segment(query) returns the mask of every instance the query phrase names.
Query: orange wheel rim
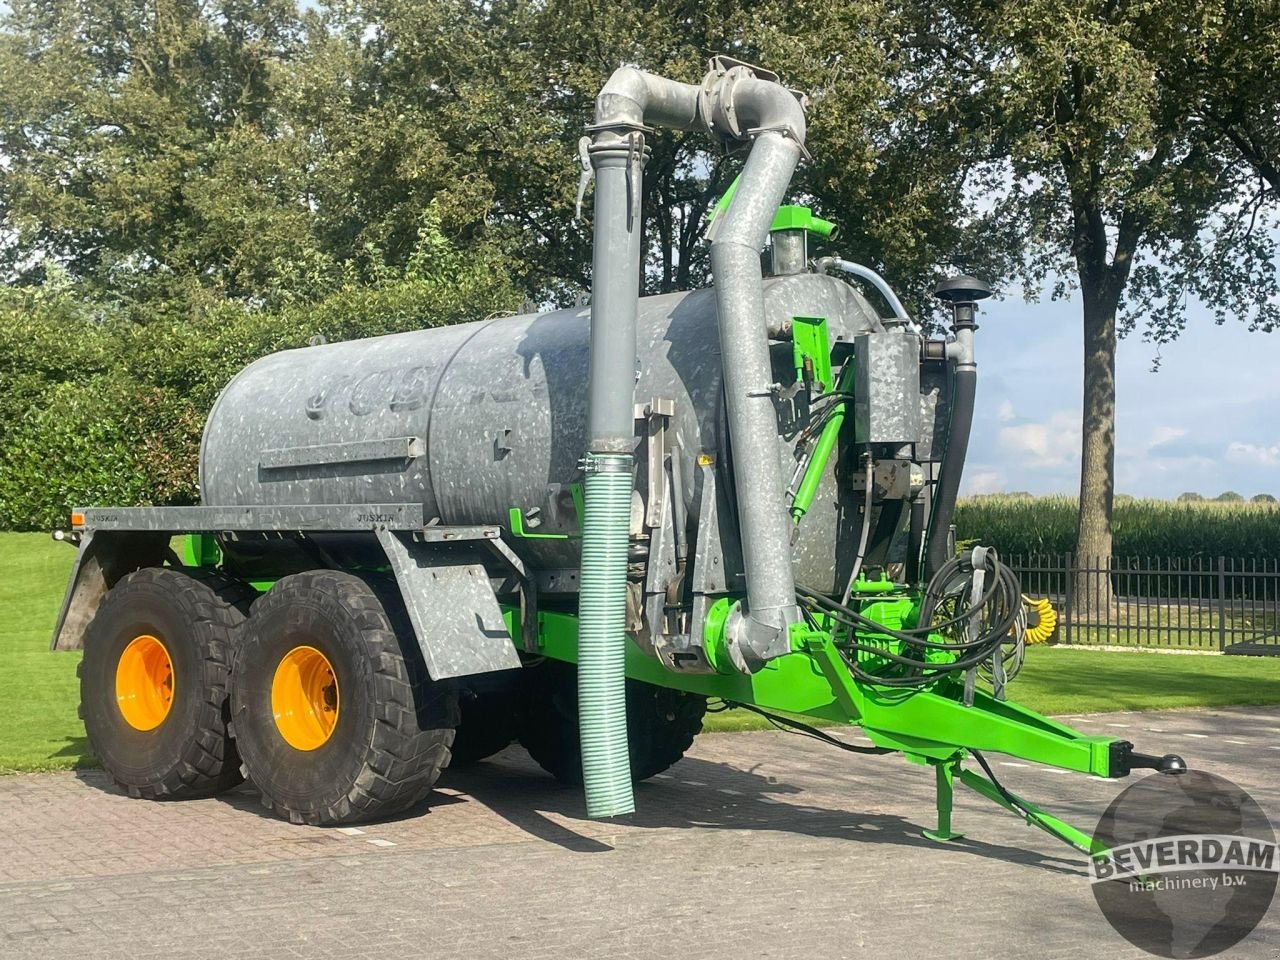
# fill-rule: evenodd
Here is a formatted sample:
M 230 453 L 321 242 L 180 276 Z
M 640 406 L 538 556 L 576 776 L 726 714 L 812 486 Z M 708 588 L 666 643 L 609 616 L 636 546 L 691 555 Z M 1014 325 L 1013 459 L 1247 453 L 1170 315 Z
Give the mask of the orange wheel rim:
M 115 685 L 117 703 L 124 720 L 132 727 L 140 731 L 149 731 L 161 726 L 171 710 L 174 694 L 174 670 L 171 658 L 164 644 L 153 635 L 140 635 L 131 641 L 123 651 L 117 664 Z
M 323 746 L 330 738 L 339 716 L 339 693 L 336 675 L 328 658 L 314 647 L 304 645 L 293 648 L 285 655 L 276 669 L 271 688 L 272 709 L 277 728 L 287 744 L 301 751 L 311 751 Z

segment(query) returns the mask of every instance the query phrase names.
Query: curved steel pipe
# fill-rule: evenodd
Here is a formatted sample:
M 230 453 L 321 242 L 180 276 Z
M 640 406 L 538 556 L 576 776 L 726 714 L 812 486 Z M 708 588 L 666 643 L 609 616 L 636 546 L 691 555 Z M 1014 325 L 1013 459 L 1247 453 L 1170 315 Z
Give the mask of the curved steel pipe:
M 914 332 L 921 334 L 918 325 L 913 321 L 893 289 L 881 275 L 870 267 L 837 257 L 832 256 L 820 258 L 815 265 L 820 273 L 833 268 L 866 281 L 879 292 L 889 306 L 894 318 L 903 322 Z
M 734 661 L 756 670 L 765 661 L 790 651 L 788 628 L 802 618 L 796 603 L 790 544 L 791 523 L 786 509 L 771 361 L 765 324 L 760 253 L 800 155 L 800 144 L 777 129 L 758 134 L 733 199 L 711 245 L 711 264 L 715 283 L 726 400 L 747 587 L 747 609 L 731 619 L 728 638 Z

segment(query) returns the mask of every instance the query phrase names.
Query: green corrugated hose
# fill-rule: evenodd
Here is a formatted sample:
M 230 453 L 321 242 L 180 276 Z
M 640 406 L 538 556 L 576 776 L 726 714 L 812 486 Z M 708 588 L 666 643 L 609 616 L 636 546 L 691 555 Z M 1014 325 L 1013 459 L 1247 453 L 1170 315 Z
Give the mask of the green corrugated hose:
M 588 817 L 613 817 L 634 812 L 626 721 L 625 671 L 626 619 L 626 591 L 630 517 L 633 484 L 630 455 L 588 454 L 585 476 L 579 608 L 578 682 L 581 751 Z

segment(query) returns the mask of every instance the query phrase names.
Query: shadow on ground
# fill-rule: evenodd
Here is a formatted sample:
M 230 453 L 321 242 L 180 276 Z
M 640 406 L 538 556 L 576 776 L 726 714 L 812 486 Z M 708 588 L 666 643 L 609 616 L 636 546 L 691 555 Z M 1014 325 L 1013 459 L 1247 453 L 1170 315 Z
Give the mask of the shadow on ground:
M 897 815 L 821 807 L 781 799 L 803 793 L 799 787 L 726 764 L 687 757 L 671 770 L 670 779 L 657 779 L 636 785 L 636 812 L 608 821 L 625 827 L 780 831 L 797 835 L 906 846 L 939 848 L 939 844 L 920 835 L 924 825 Z M 539 839 L 582 852 L 604 851 L 613 847 L 547 817 L 546 813 L 592 825 L 592 833 L 599 833 L 598 823 L 587 820 L 582 788 L 560 784 L 538 770 L 513 760 L 519 748 L 511 748 L 499 757 L 464 769 L 446 771 L 439 786 L 456 790 Z M 1061 873 L 1084 874 L 1084 865 L 1076 855 L 1048 856 L 1033 851 L 961 838 L 946 847 L 981 857 L 1035 866 Z
M 1061 856 L 963 838 L 943 846 L 920 835 L 925 825 L 898 815 L 821 807 L 783 800 L 803 793 L 800 787 L 727 764 L 687 757 L 671 770 L 669 779 L 657 779 L 636 785 L 636 813 L 606 821 L 621 828 L 757 830 L 866 843 L 932 848 L 1036 867 L 1061 874 L 1084 875 L 1084 865 L 1078 857 L 1065 851 Z M 401 814 L 375 822 L 386 824 L 421 821 L 421 828 L 430 831 L 432 811 L 457 804 L 477 804 L 535 838 L 579 854 L 614 850 L 614 835 L 601 840 L 602 822 L 587 819 L 582 788 L 560 784 L 529 761 L 519 747 L 512 747 L 497 757 L 459 770 L 446 770 L 429 800 Z M 217 797 L 217 801 L 247 814 L 271 818 L 252 783 L 245 783 Z M 118 794 L 124 793 L 102 770 L 76 770 L 75 776 L 95 788 Z M 322 842 L 318 836 L 300 833 L 299 842 Z
M 920 830 L 933 823 L 916 822 L 898 815 L 835 807 L 819 807 L 805 801 L 802 787 L 729 764 L 686 756 L 664 776 L 636 785 L 636 812 L 605 822 L 623 828 L 771 831 L 847 841 L 940 849 L 941 844 L 923 837 Z M 600 822 L 587 819 L 582 788 L 561 784 L 537 767 L 517 745 L 492 758 L 460 769 L 447 769 L 427 802 L 379 823 L 421 822 L 421 829 L 432 830 L 430 815 L 435 810 L 458 804 L 476 804 L 534 837 L 573 852 L 590 853 L 612 850 L 615 839 Z M 1061 856 L 965 838 L 944 845 L 948 851 L 1036 867 L 1058 873 L 1083 875 L 1082 859 L 1064 849 Z M 875 782 L 876 796 L 901 796 L 903 806 L 920 802 L 904 792 L 914 770 L 892 769 L 893 757 L 869 759 L 873 765 L 885 764 L 885 780 L 871 767 L 860 773 Z M 215 798 L 221 803 L 247 814 L 272 818 L 252 783 L 245 783 Z M 79 768 L 74 776 L 97 789 L 124 794 L 102 770 Z M 300 842 L 318 838 L 300 833 Z
M 98 762 L 91 749 L 86 736 L 70 737 L 61 748 L 49 755 L 49 759 L 75 758 L 75 768 L 92 768 L 98 766 Z

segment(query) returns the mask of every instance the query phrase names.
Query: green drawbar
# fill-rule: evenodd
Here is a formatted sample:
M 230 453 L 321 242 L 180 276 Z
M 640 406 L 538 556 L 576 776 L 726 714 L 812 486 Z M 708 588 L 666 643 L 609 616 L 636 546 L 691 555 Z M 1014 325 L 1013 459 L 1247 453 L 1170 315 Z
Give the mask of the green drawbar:
M 633 486 L 631 455 L 589 454 L 584 484 L 579 611 L 578 687 L 581 752 L 588 817 L 597 818 L 617 816 L 634 812 L 626 720 L 625 662 L 626 642 L 626 594 L 630 517 Z

